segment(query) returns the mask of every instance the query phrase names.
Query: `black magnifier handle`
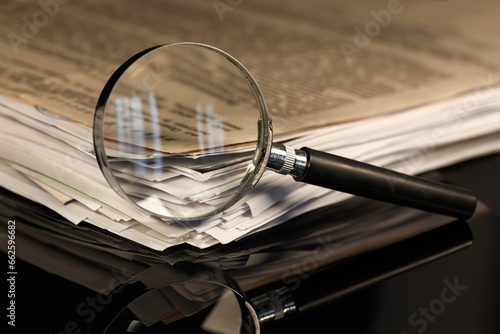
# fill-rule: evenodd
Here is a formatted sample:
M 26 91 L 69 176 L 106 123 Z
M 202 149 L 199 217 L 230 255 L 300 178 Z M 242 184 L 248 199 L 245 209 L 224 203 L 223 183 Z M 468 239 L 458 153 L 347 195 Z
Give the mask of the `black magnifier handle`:
M 283 174 L 290 174 L 298 181 L 373 199 L 404 206 L 441 214 L 462 219 L 470 218 L 475 211 L 476 197 L 468 191 L 452 186 L 429 180 L 407 175 L 368 164 L 304 147 L 300 151 L 281 144 L 273 144 L 270 159 L 267 166 Z

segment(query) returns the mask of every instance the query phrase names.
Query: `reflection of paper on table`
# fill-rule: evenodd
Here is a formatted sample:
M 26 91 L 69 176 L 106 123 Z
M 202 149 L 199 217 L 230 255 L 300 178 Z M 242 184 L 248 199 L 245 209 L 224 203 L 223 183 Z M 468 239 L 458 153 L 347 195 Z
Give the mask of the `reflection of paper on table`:
M 240 306 L 236 297 L 232 291 L 228 290 L 220 298 L 210 313 L 204 321 L 201 326 L 202 329 L 210 333 L 236 333 L 241 330 L 242 316 Z
M 241 60 L 255 76 L 265 95 L 279 140 L 294 139 L 288 143 L 297 147 L 307 146 L 413 174 L 500 150 L 498 136 L 500 125 L 497 89 L 500 47 L 494 34 L 498 29 L 498 19 L 487 14 L 498 10 L 497 3 L 486 3 L 472 13 L 467 2 L 440 3 L 424 2 L 404 4 L 403 9 L 378 36 L 347 61 L 339 46 L 341 42 L 353 43 L 354 32 L 352 28 L 373 20 L 370 10 L 387 6 L 387 2 L 347 3 L 315 2 L 306 6 L 299 2 L 287 2 L 281 10 L 269 12 L 266 1 L 245 3 L 221 24 L 210 3 L 197 5 L 196 10 L 180 1 L 154 4 L 180 10 L 149 13 L 141 4 L 127 4 L 127 11 L 135 12 L 144 23 L 140 29 L 119 10 L 113 11 L 112 19 L 106 11 L 94 10 L 100 3 L 70 3 L 30 42 L 17 45 L 17 54 L 7 38 L 1 40 L 0 57 L 0 116 L 3 127 L 0 133 L 0 158 L 6 162 L 2 168 L 1 186 L 30 198 L 37 192 L 36 201 L 56 210 L 76 223 L 81 219 L 154 249 L 161 250 L 180 243 L 187 243 L 200 247 L 229 242 L 249 234 L 281 223 L 301 213 L 345 199 L 348 195 L 294 183 L 288 178 L 266 173 L 257 187 L 245 200 L 222 217 L 199 224 L 166 223 L 147 215 L 112 192 L 99 170 L 94 157 L 91 130 L 95 102 L 109 75 L 128 57 L 137 51 L 165 41 L 198 40 L 222 48 Z M 2 8 L 0 30 L 4 35 L 21 30 L 19 17 L 32 17 L 39 7 L 14 2 Z M 41 182 L 76 200 L 64 206 L 28 178 Z M 208 179 L 205 169 L 182 170 L 186 177 Z M 157 175 L 150 167 L 144 175 L 146 181 L 170 179 L 168 175 Z M 129 174 L 128 166 L 121 166 L 124 178 Z M 316 129 L 326 123 L 333 126 Z M 155 23 L 162 21 L 161 30 Z
M 227 305 L 228 302 L 235 306 L 232 302 L 236 302 L 237 312 L 240 309 L 237 300 L 232 291 L 218 284 L 202 282 L 180 282 L 182 283 L 169 285 L 146 293 L 132 302 L 128 307 L 135 314 L 140 318 L 142 322 L 149 326 L 161 320 L 165 322 L 175 321 L 181 318 L 191 316 L 215 304 L 216 306 Z M 233 298 L 227 298 L 226 290 Z

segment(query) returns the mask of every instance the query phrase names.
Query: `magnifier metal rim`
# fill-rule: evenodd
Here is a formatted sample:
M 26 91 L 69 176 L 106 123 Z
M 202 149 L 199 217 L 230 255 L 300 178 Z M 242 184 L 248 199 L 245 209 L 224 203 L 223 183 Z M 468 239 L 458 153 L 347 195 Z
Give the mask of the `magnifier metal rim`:
M 264 97 L 256 81 L 246 68 L 235 58 L 229 54 L 219 49 L 212 46 L 200 43 L 188 42 L 182 42 L 156 46 L 138 53 L 130 58 L 117 69 L 106 83 L 101 93 L 97 102 L 93 123 L 93 140 L 96 157 L 100 168 L 104 176 L 108 183 L 117 194 L 135 204 L 136 206 L 154 216 L 164 219 L 176 221 L 195 221 L 214 216 L 222 212 L 236 203 L 256 184 L 263 174 L 270 155 L 272 143 L 272 124 Z M 161 215 L 143 208 L 131 198 L 123 189 L 111 170 L 105 151 L 103 130 L 104 128 L 104 119 L 109 98 L 113 92 L 116 84 L 125 72 L 132 65 L 138 60 L 150 53 L 164 48 L 176 46 L 192 46 L 201 47 L 217 53 L 224 57 L 236 67 L 247 81 L 254 95 L 260 114 L 259 131 L 257 141 L 257 148 L 255 153 L 253 162 L 255 167 L 249 178 L 248 174 L 242 183 L 238 192 L 234 194 L 228 202 L 222 206 L 205 214 L 193 217 L 173 217 Z

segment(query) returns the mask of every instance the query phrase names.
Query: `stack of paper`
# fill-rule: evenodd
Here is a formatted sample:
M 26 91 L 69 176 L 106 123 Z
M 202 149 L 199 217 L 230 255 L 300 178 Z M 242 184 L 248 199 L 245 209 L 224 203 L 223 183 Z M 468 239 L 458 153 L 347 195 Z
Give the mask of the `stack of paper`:
M 475 157 L 500 151 L 500 118 L 499 59 L 500 45 L 494 34 L 500 27 L 498 21 L 483 16 L 498 9 L 498 4 L 487 3 L 472 14 L 463 3 L 408 3 L 390 11 L 386 2 L 350 5 L 346 3 L 307 5 L 286 2 L 277 11 L 265 2 L 245 3 L 222 16 L 210 3 L 193 7 L 180 1 L 159 2 L 147 6 L 115 1 L 105 5 L 100 2 L 70 2 L 63 6 L 53 2 L 58 9 L 52 17 L 46 13 L 46 6 L 18 2 L 2 6 L 0 31 L 5 38 L 0 41 L 0 123 L 0 186 L 51 209 L 76 225 L 85 222 L 152 249 L 159 250 L 186 243 L 201 248 L 232 241 L 277 225 L 308 211 L 347 199 L 350 195 L 293 182 L 292 178 L 266 172 L 257 186 L 236 206 L 221 217 L 193 223 L 165 221 L 154 217 L 114 193 L 99 170 L 93 149 L 91 123 L 96 100 L 108 77 L 129 56 L 151 45 L 186 40 L 196 40 L 225 49 L 246 64 L 261 86 L 268 103 L 275 130 L 275 140 L 297 148 L 306 146 L 411 174 L 415 174 Z M 393 13 L 387 25 L 377 22 L 380 32 L 359 32 L 361 27 L 372 27 L 381 13 Z M 38 12 L 46 14 L 47 23 L 31 22 Z M 190 188 L 181 184 L 177 190 L 184 194 Z M 248 38 L 240 38 L 238 33 L 245 33 Z

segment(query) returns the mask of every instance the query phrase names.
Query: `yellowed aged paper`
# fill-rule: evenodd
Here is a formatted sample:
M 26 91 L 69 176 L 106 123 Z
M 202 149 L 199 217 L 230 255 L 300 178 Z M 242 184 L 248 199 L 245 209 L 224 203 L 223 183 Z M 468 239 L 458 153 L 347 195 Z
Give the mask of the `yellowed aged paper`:
M 183 1 L 150 1 L 146 4 L 132 1 L 82 1 L 42 0 L 37 2 L 14 1 L 0 5 L 0 92 L 73 120 L 91 128 L 96 100 L 107 79 L 119 65 L 132 55 L 154 45 L 185 41 L 195 41 L 214 45 L 234 55 L 250 70 L 259 83 L 266 98 L 276 134 L 282 133 L 394 111 L 428 103 L 499 82 L 500 44 L 496 36 L 500 26 L 498 1 L 480 1 L 473 4 L 465 1 L 442 2 L 426 1 L 307 1 L 243 1 L 222 6 L 220 1 L 191 3 Z

